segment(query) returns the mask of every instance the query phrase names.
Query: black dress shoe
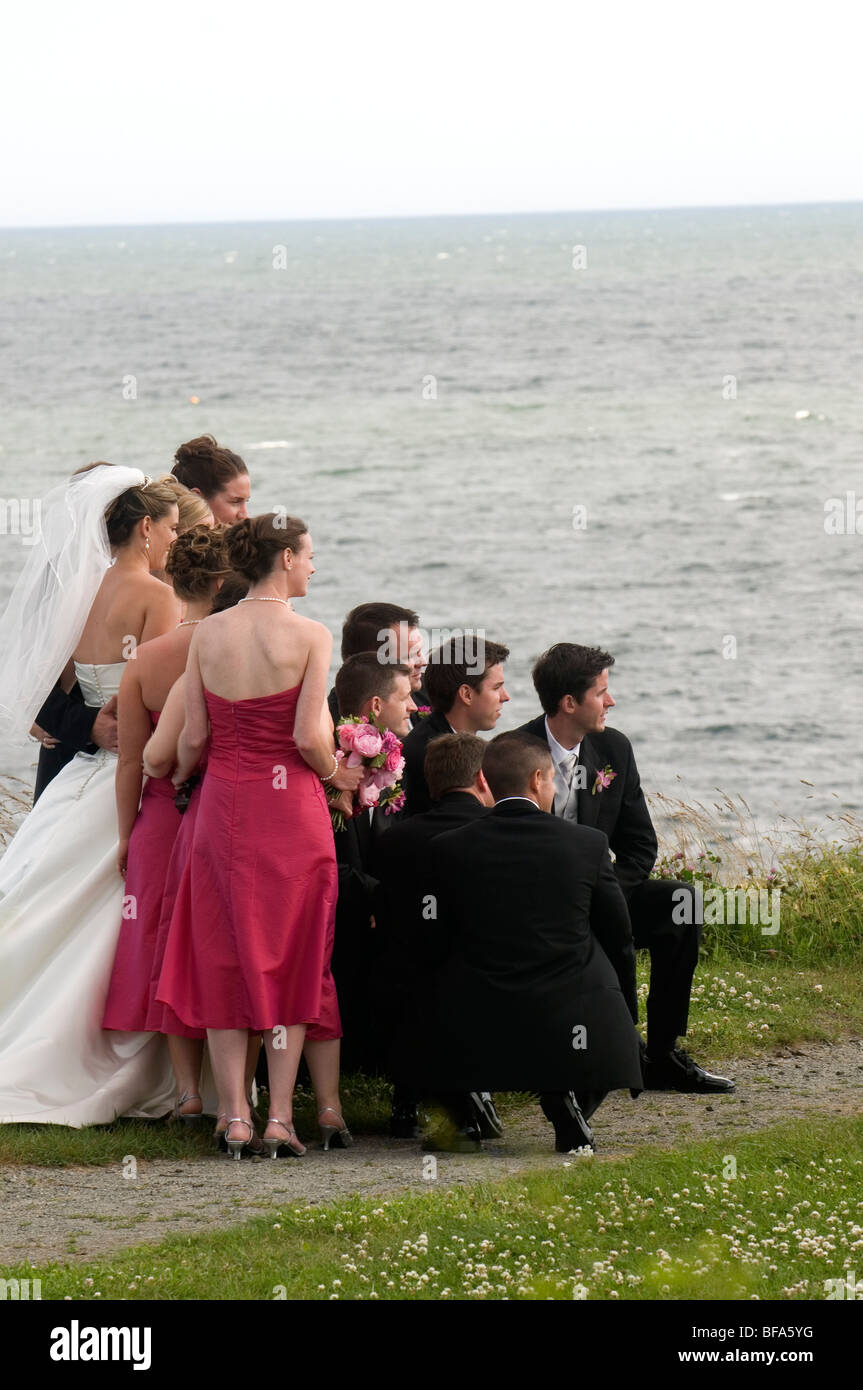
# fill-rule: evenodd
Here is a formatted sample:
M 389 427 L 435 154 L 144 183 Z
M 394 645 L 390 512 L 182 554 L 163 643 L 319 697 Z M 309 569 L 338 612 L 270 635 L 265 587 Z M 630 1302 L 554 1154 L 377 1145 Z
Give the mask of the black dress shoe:
M 658 1058 L 648 1058 L 645 1067 L 645 1089 L 651 1090 L 709 1094 L 718 1093 L 732 1093 L 735 1089 L 735 1083 L 730 1079 L 710 1073 L 701 1067 L 682 1049 L 677 1048 Z
M 487 1139 L 497 1139 L 503 1137 L 503 1126 L 494 1104 L 493 1098 L 489 1092 L 472 1092 L 470 1098 L 473 1112 L 482 1138 Z
M 421 1137 L 421 1132 L 416 1105 L 410 1104 L 394 1104 L 388 1126 L 390 1136 L 395 1138 L 412 1139 L 417 1139 Z
M 545 1093 L 540 1096 L 541 1107 L 547 1119 L 552 1122 L 555 1132 L 555 1151 L 566 1153 L 583 1148 L 595 1149 L 595 1141 L 593 1131 L 583 1115 L 574 1094 L 570 1093 Z

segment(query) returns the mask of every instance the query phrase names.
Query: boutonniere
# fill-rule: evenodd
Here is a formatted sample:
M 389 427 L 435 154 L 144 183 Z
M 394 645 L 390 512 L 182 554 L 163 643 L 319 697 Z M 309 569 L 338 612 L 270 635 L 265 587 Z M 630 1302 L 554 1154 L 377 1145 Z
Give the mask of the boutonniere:
M 592 790 L 592 796 L 609 787 L 612 781 L 616 778 L 617 774 L 610 765 L 606 765 L 605 768 L 597 772 L 594 784 Z
M 415 713 L 421 718 L 427 718 L 431 712 L 431 707 L 427 705 L 415 707 Z

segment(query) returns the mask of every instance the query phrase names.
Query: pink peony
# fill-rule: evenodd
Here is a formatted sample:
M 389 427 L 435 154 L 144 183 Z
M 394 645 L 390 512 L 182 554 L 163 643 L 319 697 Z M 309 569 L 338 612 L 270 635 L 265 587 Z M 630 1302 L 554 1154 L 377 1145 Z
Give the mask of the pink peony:
M 359 753 L 364 757 L 373 758 L 381 752 L 382 740 L 380 732 L 371 726 L 359 725 L 356 729 L 352 746 L 355 753 Z
M 361 809 L 365 809 L 376 806 L 379 800 L 380 794 L 380 788 L 372 781 L 364 781 L 359 787 L 357 795 L 358 804 Z
M 352 724 L 341 724 L 337 730 L 337 734 L 340 748 L 349 753 L 353 749 L 356 732 L 359 726 Z
M 399 748 L 388 751 L 386 755 L 385 767 L 388 772 L 397 772 L 399 775 L 403 769 L 404 761 Z
M 375 769 L 373 777 L 376 786 L 382 790 L 394 785 L 398 779 L 394 773 L 386 770 L 386 768 Z

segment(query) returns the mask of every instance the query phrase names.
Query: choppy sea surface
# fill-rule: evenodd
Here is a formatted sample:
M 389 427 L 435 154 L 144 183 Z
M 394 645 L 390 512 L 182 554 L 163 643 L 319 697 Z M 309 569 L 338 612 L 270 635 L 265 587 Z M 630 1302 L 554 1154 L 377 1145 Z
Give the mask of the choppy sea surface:
M 206 431 L 245 456 L 251 474 L 253 511 L 283 505 L 310 523 L 318 567 L 303 611 L 337 629 L 354 603 L 380 597 L 417 607 L 425 628 L 477 627 L 511 647 L 506 684 L 512 698 L 498 727 L 513 728 L 537 711 L 529 670 L 540 650 L 558 639 L 600 644 L 614 653 L 612 722 L 632 737 L 646 788 L 710 805 L 721 790 L 744 798 L 764 825 L 780 814 L 817 823 L 860 807 L 863 682 L 860 582 L 863 539 L 853 524 L 861 500 L 863 204 L 818 206 L 0 232 L 0 499 L 31 499 L 93 458 L 168 472 L 178 442 Z M 0 607 L 5 603 L 24 554 L 20 536 L 0 533 Z M 27 743 L 2 749 L 0 769 L 30 779 L 35 750 Z

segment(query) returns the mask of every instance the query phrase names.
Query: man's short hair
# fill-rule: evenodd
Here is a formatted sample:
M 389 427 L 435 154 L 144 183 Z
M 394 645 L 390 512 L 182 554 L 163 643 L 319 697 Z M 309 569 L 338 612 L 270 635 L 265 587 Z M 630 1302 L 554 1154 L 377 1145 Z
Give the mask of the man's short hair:
M 411 610 L 394 604 L 382 602 L 371 602 L 358 605 L 347 614 L 342 628 L 341 655 L 343 661 L 360 652 L 377 651 L 384 640 L 379 634 L 404 622 L 411 628 L 419 627 L 419 616 Z
M 485 741 L 466 731 L 438 736 L 429 742 L 425 757 L 424 772 L 431 799 L 435 801 L 454 789 L 472 787 L 482 766 L 486 747 Z
M 537 659 L 532 671 L 533 682 L 545 714 L 551 716 L 557 713 L 561 701 L 568 694 L 580 703 L 586 692 L 602 672 L 614 665 L 615 658 L 610 654 L 596 647 L 587 647 L 571 643 L 561 642 L 552 646 Z
M 531 777 L 536 770 L 544 768 L 552 763 L 551 754 L 546 742 L 530 734 L 511 730 L 496 736 L 486 744 L 482 768 L 496 801 L 508 796 L 518 796 L 527 794 Z
M 432 709 L 445 715 L 453 708 L 459 688 L 466 684 L 477 691 L 491 667 L 505 662 L 509 655 L 509 649 L 504 645 L 481 638 L 477 639 L 473 648 L 477 656 L 473 662 L 466 661 L 468 643 L 463 636 L 455 636 L 431 653 L 424 675 L 424 684 Z M 482 667 L 481 674 L 476 674 L 478 665 Z
M 410 676 L 409 668 L 405 665 L 381 663 L 375 652 L 361 652 L 349 658 L 341 667 L 335 676 L 335 688 L 340 714 L 346 716 L 360 714 L 367 701 L 376 696 L 384 700 L 390 695 L 398 675 Z

